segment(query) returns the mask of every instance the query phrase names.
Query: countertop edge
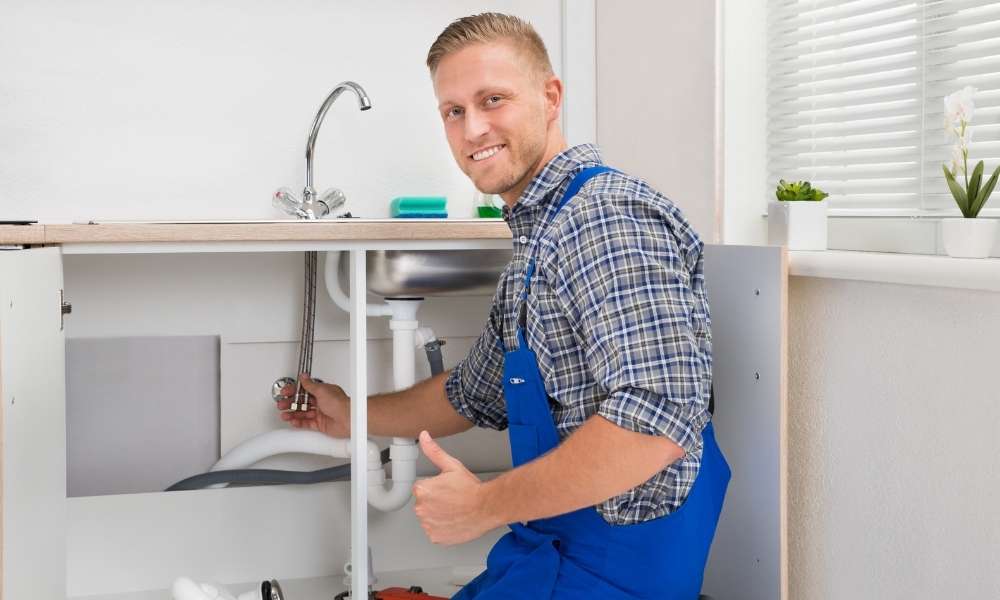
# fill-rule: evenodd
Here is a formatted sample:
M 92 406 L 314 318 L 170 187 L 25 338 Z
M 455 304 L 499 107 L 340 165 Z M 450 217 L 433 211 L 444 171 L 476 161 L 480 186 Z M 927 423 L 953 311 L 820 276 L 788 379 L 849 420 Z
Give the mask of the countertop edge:
M 474 220 L 439 220 L 404 221 L 397 219 L 370 220 L 359 219 L 338 221 L 255 223 L 115 223 L 93 224 L 41 224 L 22 226 L 0 226 L 0 245 L 29 244 L 43 244 L 50 245 L 84 243 L 218 242 L 280 242 L 378 240 L 509 240 L 512 234 L 504 221 L 496 220 L 478 222 Z

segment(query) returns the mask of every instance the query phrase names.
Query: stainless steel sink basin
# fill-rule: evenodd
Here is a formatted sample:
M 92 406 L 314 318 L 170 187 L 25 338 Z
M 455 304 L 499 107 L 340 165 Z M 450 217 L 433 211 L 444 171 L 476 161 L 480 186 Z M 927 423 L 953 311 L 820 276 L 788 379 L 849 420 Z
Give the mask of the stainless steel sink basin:
M 422 297 L 468 295 L 490 295 L 495 291 L 499 277 L 511 259 L 512 250 L 394 250 L 368 251 L 366 256 L 367 270 L 367 287 L 370 292 L 385 297 Z M 349 255 L 345 252 L 340 255 L 339 270 L 343 281 L 347 281 Z

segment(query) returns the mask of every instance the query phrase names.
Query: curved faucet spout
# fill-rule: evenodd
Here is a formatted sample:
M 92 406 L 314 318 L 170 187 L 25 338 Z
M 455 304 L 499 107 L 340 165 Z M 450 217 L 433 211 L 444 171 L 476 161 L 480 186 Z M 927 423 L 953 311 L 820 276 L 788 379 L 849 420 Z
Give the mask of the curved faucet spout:
M 308 205 L 315 197 L 316 193 L 313 184 L 313 167 L 314 147 L 318 133 L 327 112 L 335 100 L 346 90 L 350 90 L 357 95 L 360 110 L 364 111 L 370 109 L 372 105 L 366 91 L 358 84 L 351 81 L 344 81 L 337 85 L 329 94 L 321 106 L 313 122 L 306 149 L 306 187 L 304 193 L 304 200 Z

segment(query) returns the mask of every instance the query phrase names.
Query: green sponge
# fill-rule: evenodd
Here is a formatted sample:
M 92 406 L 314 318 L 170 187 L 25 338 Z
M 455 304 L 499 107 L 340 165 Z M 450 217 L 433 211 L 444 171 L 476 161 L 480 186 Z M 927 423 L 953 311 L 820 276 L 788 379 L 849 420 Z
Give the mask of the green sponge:
M 396 218 L 447 218 L 446 201 L 446 197 L 436 196 L 409 197 L 405 196 L 394 198 L 391 203 L 390 210 L 391 217 Z

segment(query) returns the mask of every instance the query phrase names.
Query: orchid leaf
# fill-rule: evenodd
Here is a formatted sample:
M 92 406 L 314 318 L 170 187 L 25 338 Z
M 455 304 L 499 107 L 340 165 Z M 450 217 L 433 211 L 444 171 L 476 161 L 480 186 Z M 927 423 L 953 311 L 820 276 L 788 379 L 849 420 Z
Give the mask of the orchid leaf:
M 980 189 L 973 208 L 973 216 L 977 215 L 987 201 L 990 195 L 994 189 L 1000 176 L 1000 167 L 999 165 L 986 184 Z
M 984 167 L 983 161 L 979 161 L 973 171 L 967 187 L 967 195 L 971 208 L 975 205 L 977 200 Z M 975 215 L 977 211 L 973 210 L 972 214 Z
M 945 165 L 942 165 L 946 180 L 952 194 L 962 214 L 967 217 L 969 216 L 968 205 L 968 199 L 965 191 L 956 181 L 952 174 Z

